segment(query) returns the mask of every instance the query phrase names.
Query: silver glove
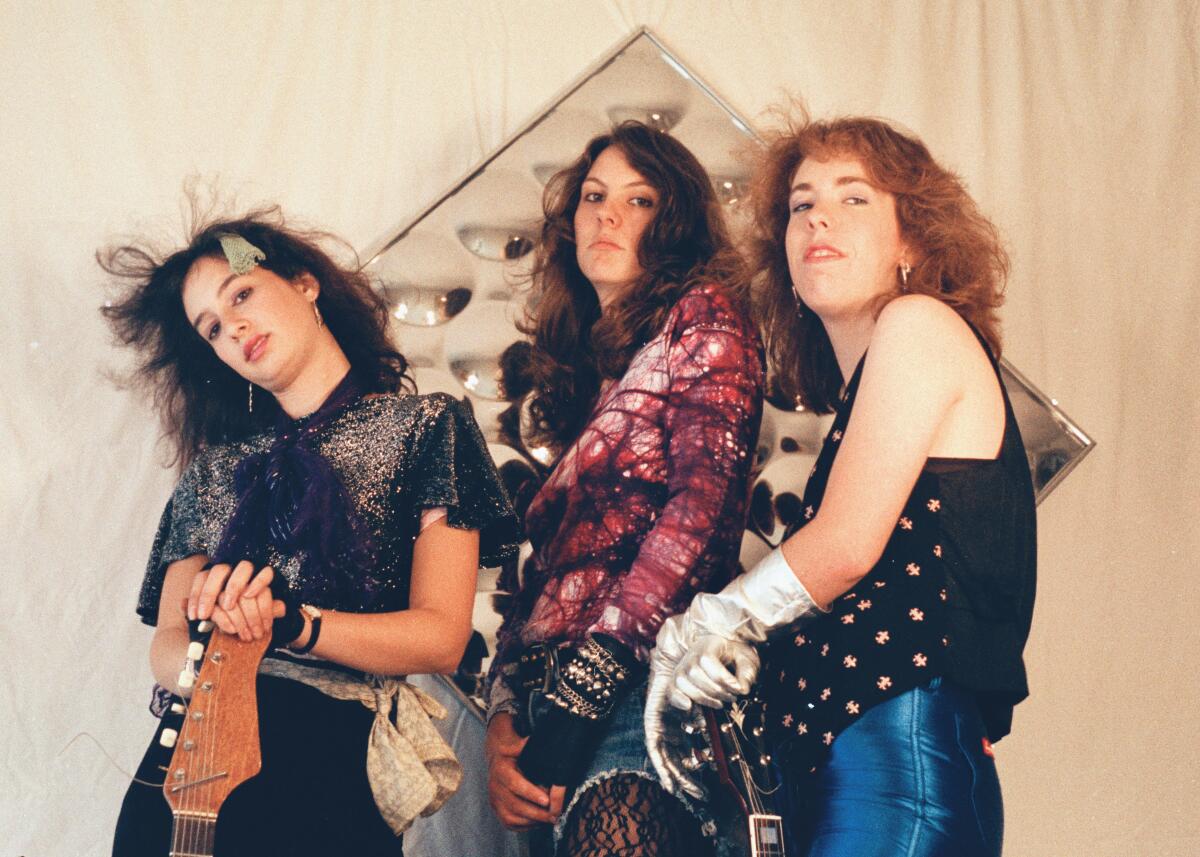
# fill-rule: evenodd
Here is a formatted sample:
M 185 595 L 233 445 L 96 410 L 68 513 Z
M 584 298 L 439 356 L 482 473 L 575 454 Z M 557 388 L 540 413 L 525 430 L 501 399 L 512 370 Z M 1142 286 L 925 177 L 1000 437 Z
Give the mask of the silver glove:
M 676 616 L 668 619 L 660 629 L 654 649 L 651 653 L 646 705 L 644 711 L 644 727 L 648 754 L 664 789 L 677 794 L 683 792 L 697 799 L 704 799 L 704 790 L 694 773 L 695 766 L 690 764 L 694 756 L 682 729 L 684 717 L 668 704 L 668 694 L 672 686 L 675 666 L 685 652 L 680 635 L 683 616 Z
M 717 708 L 750 690 L 760 665 L 756 645 L 765 641 L 771 630 L 823 612 L 795 575 L 778 547 L 747 573 L 736 578 L 719 593 L 698 595 L 684 613 L 667 620 L 660 630 L 651 659 L 650 681 L 644 719 L 648 752 L 664 788 L 699 796 L 703 791 L 684 765 L 686 754 L 679 749 L 684 738 L 671 724 L 681 718 L 668 712 L 668 704 L 685 711 L 697 703 Z
M 781 549 L 776 548 L 747 573 L 738 577 L 718 593 L 697 595 L 682 616 L 683 626 L 680 633 L 686 652 L 677 659 L 669 698 L 672 705 L 686 711 L 695 703 L 717 708 L 748 692 L 760 666 L 755 646 L 765 641 L 770 630 L 822 612 L 784 558 Z

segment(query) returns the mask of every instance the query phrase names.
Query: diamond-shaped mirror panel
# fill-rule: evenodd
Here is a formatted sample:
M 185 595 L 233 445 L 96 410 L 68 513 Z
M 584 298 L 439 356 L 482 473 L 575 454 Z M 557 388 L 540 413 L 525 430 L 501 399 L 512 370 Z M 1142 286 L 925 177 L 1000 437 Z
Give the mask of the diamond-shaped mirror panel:
M 506 419 L 507 397 L 518 399 L 522 391 L 505 391 L 501 372 L 507 348 L 522 338 L 515 326 L 521 314 L 532 243 L 539 230 L 542 186 L 554 173 L 573 160 L 592 136 L 629 117 L 661 127 L 687 145 L 708 169 L 718 193 L 735 215 L 749 176 L 740 154 L 757 142 L 748 125 L 649 32 L 642 30 L 581 76 L 537 116 L 434 203 L 398 229 L 369 260 L 367 269 L 378 275 L 394 314 L 400 347 L 417 367 L 421 391 L 446 390 L 469 401 L 508 478 L 535 473 L 547 463 L 546 449 L 524 449 L 520 440 L 521 409 Z M 787 521 L 803 512 L 798 500 L 829 421 L 771 397 L 756 452 L 760 469 L 741 559 L 754 562 L 780 538 Z M 1026 444 L 1039 502 L 1048 495 L 1094 445 L 1089 437 L 1012 366 L 1004 363 L 1004 376 Z M 474 623 L 491 653 L 498 620 L 493 611 L 495 572 L 482 573 Z M 469 695 L 477 690 L 477 673 L 455 679 Z

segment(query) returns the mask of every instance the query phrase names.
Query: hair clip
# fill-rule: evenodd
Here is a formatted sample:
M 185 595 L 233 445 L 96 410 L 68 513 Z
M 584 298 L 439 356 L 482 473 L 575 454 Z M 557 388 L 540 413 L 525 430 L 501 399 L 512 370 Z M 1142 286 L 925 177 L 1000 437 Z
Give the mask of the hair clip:
M 266 254 L 239 234 L 233 233 L 224 233 L 217 236 L 224 254 L 234 274 L 242 275 L 257 267 L 258 263 L 266 259 Z

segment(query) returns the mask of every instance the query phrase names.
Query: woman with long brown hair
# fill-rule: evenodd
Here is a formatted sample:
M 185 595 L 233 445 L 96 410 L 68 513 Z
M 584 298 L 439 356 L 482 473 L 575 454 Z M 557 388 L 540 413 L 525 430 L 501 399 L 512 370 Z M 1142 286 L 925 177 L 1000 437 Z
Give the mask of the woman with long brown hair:
M 802 523 L 773 553 L 719 594 L 699 596 L 685 613 L 668 621 L 658 636 L 650 682 L 662 701 L 646 711 L 650 754 L 666 785 L 694 791 L 689 771 L 672 752 L 664 725 L 664 707 L 719 706 L 742 694 L 760 672 L 768 717 L 796 803 L 789 824 L 806 857 L 949 855 L 987 857 L 1000 854 L 1003 807 L 990 744 L 1009 732 L 1013 706 L 1028 694 L 1022 655 L 1032 616 L 1036 549 L 1034 499 L 1027 458 L 998 368 L 999 336 L 996 315 L 1008 266 L 996 232 L 955 176 L 935 162 L 922 142 L 878 119 L 852 118 L 823 122 L 803 121 L 769 141 L 755 182 L 753 254 L 770 353 L 784 389 L 811 410 L 836 415 L 805 490 Z
M 672 137 L 637 123 L 626 123 L 592 140 L 577 161 L 550 181 L 545 194 L 545 217 L 533 276 L 530 416 L 531 440 L 555 451 L 554 467 L 525 515 L 533 551 L 520 580 L 505 581 L 513 593 L 490 676 L 488 742 L 491 802 L 502 822 L 516 829 L 553 827 L 560 853 L 581 855 L 705 853 L 698 820 L 650 777 L 642 730 L 647 652 L 661 623 L 702 591 L 718 589 L 736 573 L 754 444 L 760 420 L 763 370 L 760 340 L 748 318 L 738 268 L 710 179 L 693 155 Z
M 149 659 L 165 705 L 186 709 L 194 676 L 189 653 L 189 621 L 207 620 L 244 640 L 271 638 L 256 679 L 262 771 L 229 794 L 215 818 L 187 818 L 188 843 L 164 798 L 160 726 L 122 806 L 113 848 L 117 856 L 180 853 L 325 855 L 334 853 L 399 854 L 399 835 L 418 813 L 435 810 L 455 789 L 461 771 L 428 722 L 430 701 L 402 680 L 406 674 L 453 671 L 468 640 L 477 566 L 514 555 L 516 523 L 474 420 L 462 404 L 446 395 L 415 395 L 403 356 L 390 344 L 387 309 L 361 271 L 338 264 L 323 247 L 328 237 L 287 227 L 275 209 L 242 217 L 201 222 L 184 248 L 161 254 L 139 243 L 110 248 L 99 259 L 121 288 L 104 312 L 121 342 L 139 354 L 138 377 L 153 394 L 184 470 L 159 525 L 136 608 L 142 620 L 155 628 Z

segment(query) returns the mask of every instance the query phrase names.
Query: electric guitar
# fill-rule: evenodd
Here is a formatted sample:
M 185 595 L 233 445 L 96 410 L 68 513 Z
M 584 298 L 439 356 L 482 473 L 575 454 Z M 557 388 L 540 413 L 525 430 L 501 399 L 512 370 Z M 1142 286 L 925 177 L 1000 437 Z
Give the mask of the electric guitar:
M 188 663 L 180 677 L 180 687 L 191 690 L 190 699 L 172 697 L 158 743 L 173 751 L 169 765 L 165 767 L 164 795 L 173 813 L 170 857 L 212 857 L 217 816 L 221 805 L 234 788 L 260 771 L 261 762 L 256 691 L 256 673 L 270 640 L 267 636 L 246 643 L 215 628 L 203 621 L 200 632 L 211 630 L 206 646 L 202 638 L 189 644 Z M 198 675 L 192 667 L 200 662 Z
M 723 710 L 703 708 L 704 727 L 690 729 L 692 735 L 699 735 L 702 744 L 694 750 L 698 765 L 707 765 L 714 769 L 719 782 L 732 796 L 748 823 L 751 857 L 785 857 L 782 817 L 772 807 L 772 797 L 781 786 L 781 781 L 772 763 L 764 738 L 763 709 L 760 701 L 753 696 L 736 700 Z

